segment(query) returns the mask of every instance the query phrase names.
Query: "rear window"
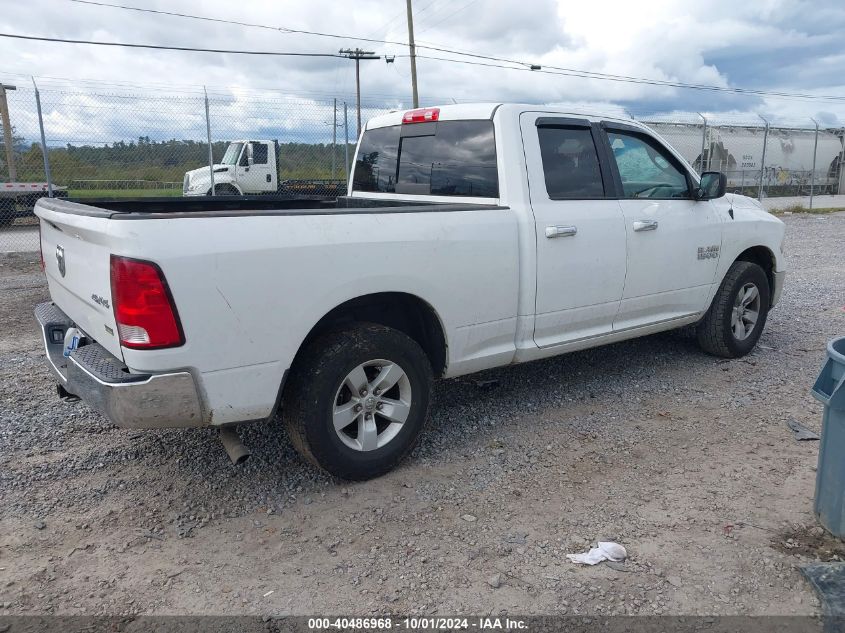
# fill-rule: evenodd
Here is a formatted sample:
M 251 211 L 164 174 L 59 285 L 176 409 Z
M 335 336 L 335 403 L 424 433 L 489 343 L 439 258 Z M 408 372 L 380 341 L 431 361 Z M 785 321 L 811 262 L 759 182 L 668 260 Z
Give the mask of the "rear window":
M 357 157 L 353 181 L 353 191 L 475 197 L 498 197 L 498 179 L 493 122 L 488 120 L 475 121 L 450 121 L 394 126 L 365 131 Z

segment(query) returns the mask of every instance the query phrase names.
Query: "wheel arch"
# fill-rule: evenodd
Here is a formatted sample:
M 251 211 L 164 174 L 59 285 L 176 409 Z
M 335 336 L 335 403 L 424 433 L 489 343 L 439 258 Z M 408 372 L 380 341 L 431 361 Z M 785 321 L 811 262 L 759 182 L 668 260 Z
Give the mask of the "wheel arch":
M 776 269 L 777 261 L 775 255 L 768 247 L 761 245 L 757 245 L 745 249 L 736 257 L 734 261 L 743 261 L 757 264 L 763 269 L 766 274 L 770 290 L 770 301 L 774 294 L 775 281 L 774 274 Z
M 236 193 L 234 194 L 239 196 L 244 195 L 242 190 L 236 183 L 230 182 L 218 182 L 214 184 L 214 189 L 222 188 L 227 187 L 234 189 Z M 211 188 L 209 184 L 209 191 L 211 191 Z
M 401 331 L 418 343 L 430 361 L 434 377 L 440 377 L 445 373 L 448 362 L 448 346 L 444 326 L 438 314 L 430 304 L 416 295 L 400 292 L 380 292 L 361 296 L 345 301 L 328 312 L 316 323 L 301 343 L 290 366 L 295 366 L 301 353 L 314 338 L 327 331 L 348 324 L 364 322 L 375 323 Z

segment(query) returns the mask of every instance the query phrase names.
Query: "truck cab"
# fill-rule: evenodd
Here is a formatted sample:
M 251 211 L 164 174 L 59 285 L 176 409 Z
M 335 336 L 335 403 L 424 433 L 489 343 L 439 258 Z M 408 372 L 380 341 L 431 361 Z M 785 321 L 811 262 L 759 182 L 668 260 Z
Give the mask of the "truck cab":
M 277 158 L 278 154 L 278 142 L 270 140 L 253 140 L 245 139 L 230 142 L 220 162 L 213 165 L 213 191 L 210 171 L 208 167 L 199 168 L 186 173 L 183 183 L 183 195 L 188 196 L 221 195 L 257 195 L 277 192 L 279 187 Z

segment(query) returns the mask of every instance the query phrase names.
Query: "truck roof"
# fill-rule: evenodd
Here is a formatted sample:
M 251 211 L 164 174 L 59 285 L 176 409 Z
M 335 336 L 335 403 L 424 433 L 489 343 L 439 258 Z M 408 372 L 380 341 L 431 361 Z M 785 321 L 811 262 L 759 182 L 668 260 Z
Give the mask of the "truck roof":
M 607 120 L 625 123 L 641 127 L 637 121 L 628 118 L 608 115 L 597 112 L 574 111 L 571 107 L 520 103 L 503 103 L 469 103 L 426 106 L 426 108 L 439 108 L 439 121 L 477 119 L 490 119 L 500 109 L 516 114 L 527 111 L 561 114 L 594 120 Z M 371 119 L 365 124 L 365 129 L 372 129 L 402 124 L 403 115 L 408 109 L 394 111 Z

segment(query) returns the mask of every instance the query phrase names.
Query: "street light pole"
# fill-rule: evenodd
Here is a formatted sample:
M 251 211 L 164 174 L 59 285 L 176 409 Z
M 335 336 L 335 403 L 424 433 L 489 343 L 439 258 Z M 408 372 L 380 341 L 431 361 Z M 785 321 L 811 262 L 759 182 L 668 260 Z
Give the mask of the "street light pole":
M 419 105 L 417 77 L 415 44 L 413 24 L 412 0 L 406 0 L 407 16 L 410 55 L 411 75 L 412 87 L 413 107 L 418 109 Z
M 360 68 L 359 66 L 360 60 L 376 60 L 381 59 L 381 56 L 375 55 L 373 51 L 364 51 L 359 48 L 353 49 L 341 49 L 338 53 L 356 61 L 356 87 L 357 109 L 357 132 L 360 137 L 362 125 L 361 124 L 361 100 L 360 77 Z
M 13 137 L 6 94 L 6 90 L 16 90 L 16 86 L 10 85 L 5 85 L 0 82 L 0 117 L 2 121 L 6 157 L 10 182 L 15 182 L 17 178 L 14 157 Z

